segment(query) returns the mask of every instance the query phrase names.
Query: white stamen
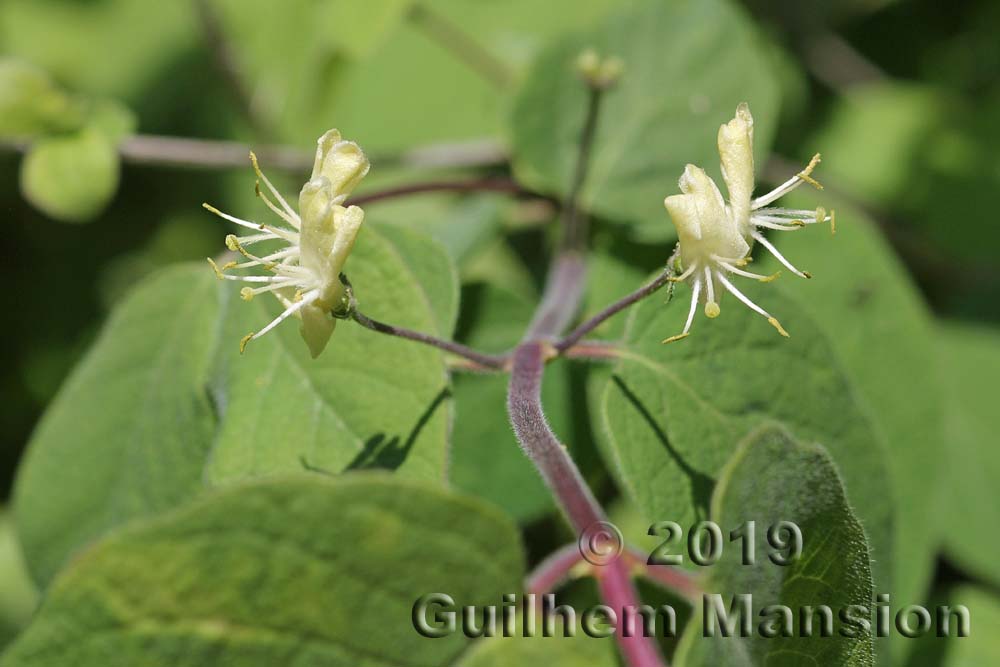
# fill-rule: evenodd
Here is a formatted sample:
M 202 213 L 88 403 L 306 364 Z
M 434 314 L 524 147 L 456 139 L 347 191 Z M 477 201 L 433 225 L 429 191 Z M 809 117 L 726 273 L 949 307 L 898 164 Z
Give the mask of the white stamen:
M 258 339 L 270 331 L 294 313 L 308 305 L 314 301 L 319 297 L 320 290 L 313 290 L 303 295 L 301 300 L 292 304 L 277 317 L 261 330 L 257 332 L 249 339 L 250 341 Z
M 725 270 L 736 275 L 754 279 L 766 282 L 769 282 L 774 279 L 776 275 L 767 276 L 743 270 L 719 259 L 718 264 Z
M 249 289 L 251 288 L 243 288 L 248 289 L 255 295 L 289 287 L 296 284 L 294 280 L 286 280 L 283 281 L 257 288 Z
M 280 209 L 261 191 L 258 184 L 256 188 L 256 193 L 260 199 L 264 202 L 266 206 L 287 223 L 296 229 L 300 229 L 301 225 L 300 221 L 297 215 L 293 217 L 288 214 L 287 212 Z
M 675 282 L 681 282 L 685 280 L 691 276 L 697 269 L 699 265 L 696 261 L 689 268 L 684 271 L 678 276 L 671 278 Z
M 809 278 L 812 276 L 807 273 L 799 270 L 790 263 L 763 235 L 756 231 L 751 232 L 752 237 L 768 250 L 778 261 L 795 274 L 803 278 Z
M 244 276 L 232 275 L 224 273 L 220 275 L 223 279 L 246 282 L 253 283 L 266 283 L 291 282 L 288 277 L 280 276 Z
M 263 181 L 265 185 L 277 199 L 287 213 L 293 219 L 288 221 L 297 229 L 300 227 L 299 218 L 297 214 L 273 185 L 260 168 L 255 154 L 251 151 L 250 156 L 253 168 L 258 177 Z
M 772 317 L 769 313 L 757 305 L 740 291 L 722 274 L 716 274 L 719 280 L 725 288 L 748 307 L 767 318 L 771 319 Z
M 773 190 L 751 201 L 751 210 L 756 210 L 776 200 L 795 189 L 805 182 L 796 175 L 791 178 L 787 181 Z
M 265 229 L 267 227 L 259 223 L 255 223 L 251 221 L 244 220 L 225 213 L 206 203 L 202 203 L 203 208 L 220 217 L 236 224 L 259 232 Z
M 803 229 L 805 225 L 780 224 L 774 222 L 766 221 L 756 217 L 751 217 L 751 224 L 756 227 L 760 227 L 780 231 L 794 231 Z
M 755 211 L 753 217 L 762 217 L 765 219 L 780 218 L 789 219 L 816 220 L 817 210 L 778 208 L 763 208 Z
M 716 303 L 712 273 L 710 267 L 706 266 L 704 269 L 704 273 L 707 290 L 707 303 Z
M 699 296 L 701 291 L 702 282 L 700 279 L 695 281 L 694 285 L 692 287 L 692 294 L 690 307 L 688 316 L 683 330 L 681 335 L 687 335 L 689 332 L 692 325 L 695 313 L 697 309 Z
M 279 236 L 266 232 L 264 233 L 241 237 L 237 237 L 239 241 L 242 245 L 246 246 L 265 241 L 274 240 L 280 240 Z

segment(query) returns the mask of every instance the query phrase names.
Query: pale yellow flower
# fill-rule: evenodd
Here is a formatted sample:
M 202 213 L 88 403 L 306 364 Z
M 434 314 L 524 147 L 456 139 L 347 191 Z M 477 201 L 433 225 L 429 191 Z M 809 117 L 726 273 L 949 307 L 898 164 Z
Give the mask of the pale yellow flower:
M 248 334 L 241 342 L 241 353 L 250 341 L 260 338 L 290 316 L 295 316 L 301 321 L 300 332 L 314 358 L 322 352 L 334 330 L 336 322 L 332 311 L 346 307 L 347 289 L 339 278 L 364 219 L 364 212 L 357 206 L 343 206 L 348 196 L 369 170 L 369 161 L 356 143 L 342 140 L 338 130 L 330 130 L 319 139 L 312 175 L 300 191 L 298 213 L 293 209 L 260 170 L 256 157 L 251 153 L 253 167 L 259 179 L 256 192 L 285 225 L 262 224 L 230 216 L 205 203 L 205 208 L 225 219 L 255 232 L 245 236 L 228 235 L 226 239 L 227 248 L 243 255 L 247 261 L 230 263 L 220 268 L 209 259 L 219 278 L 254 284 L 240 290 L 245 300 L 266 292 L 273 294 L 285 308 L 282 313 L 259 331 Z M 264 256 L 255 255 L 248 249 L 256 243 L 279 240 L 284 246 Z M 226 272 L 260 267 L 272 275 L 239 275 Z M 261 181 L 277 200 L 277 206 L 260 189 Z
M 754 198 L 753 121 L 747 103 L 738 106 L 734 119 L 719 127 L 718 142 L 722 173 L 730 197 L 727 204 L 716 184 L 701 168 L 688 164 L 678 183 L 682 194 L 667 197 L 664 203 L 678 232 L 679 242 L 673 260 L 680 263 L 680 274 L 673 280 L 690 282 L 692 288 L 691 305 L 682 333 L 663 340 L 670 343 L 688 336 L 698 304 L 703 301 L 706 316 L 713 319 L 721 313 L 718 299 L 723 291 L 728 291 L 749 308 L 765 317 L 784 336 L 789 336 L 777 319 L 752 301 L 731 282 L 730 275 L 770 282 L 779 274 L 766 276 L 744 271 L 753 245 L 757 241 L 785 267 L 800 277 L 809 278 L 809 274 L 796 268 L 762 235 L 761 229 L 793 231 L 818 222 L 834 222 L 833 214 L 828 215 L 824 209 L 805 210 L 770 207 L 771 203 L 803 183 L 822 188 L 810 175 L 821 158 L 817 153 L 804 170 L 767 194 Z

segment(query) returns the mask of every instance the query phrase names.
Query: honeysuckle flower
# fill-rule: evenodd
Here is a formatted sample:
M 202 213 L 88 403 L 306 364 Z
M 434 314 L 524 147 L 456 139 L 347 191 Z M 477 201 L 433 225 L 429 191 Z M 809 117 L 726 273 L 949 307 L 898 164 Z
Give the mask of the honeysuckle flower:
M 209 262 L 220 279 L 240 281 L 254 285 L 241 288 L 241 296 L 248 301 L 262 293 L 272 293 L 284 307 L 283 312 L 259 331 L 250 333 L 240 341 L 241 354 L 249 342 L 259 338 L 293 315 L 301 321 L 300 331 L 314 359 L 323 351 L 336 325 L 335 311 L 344 309 L 350 296 L 340 276 L 363 221 L 364 213 L 358 206 L 343 206 L 345 200 L 369 170 L 369 161 L 357 143 L 342 140 L 338 130 L 330 130 L 319 138 L 312 175 L 300 191 L 297 213 L 288 203 L 262 172 L 253 153 L 249 156 L 258 179 L 256 193 L 284 224 L 263 224 L 234 217 L 204 203 L 205 208 L 218 216 L 254 232 L 245 236 L 228 235 L 225 242 L 229 249 L 242 255 L 247 261 L 229 263 L 219 268 L 210 257 Z M 283 246 L 261 257 L 248 249 L 256 244 L 275 241 Z M 258 268 L 268 271 L 271 275 L 244 275 L 227 272 Z M 260 189 L 261 182 L 277 201 L 277 205 Z
M 763 235 L 761 230 L 794 231 L 812 224 L 829 221 L 834 230 L 834 215 L 820 207 L 813 211 L 769 206 L 776 200 L 804 183 L 823 189 L 810 175 L 821 159 L 816 154 L 803 170 L 772 191 L 754 198 L 753 121 L 748 105 L 742 102 L 738 107 L 733 119 L 719 128 L 718 141 L 722 174 L 730 197 L 727 204 L 716 184 L 701 168 L 688 164 L 679 181 L 680 194 L 667 197 L 664 204 L 678 232 L 679 242 L 672 261 L 679 264 L 679 275 L 672 280 L 689 282 L 692 287 L 691 305 L 683 331 L 662 341 L 668 343 L 688 337 L 698 304 L 703 300 L 705 316 L 715 318 L 721 313 L 718 299 L 723 291 L 728 291 L 746 306 L 763 316 L 783 337 L 789 335 L 776 318 L 752 301 L 735 286 L 730 278 L 736 276 L 767 282 L 776 278 L 778 273 L 766 276 L 744 270 L 754 243 L 759 243 L 790 271 L 799 277 L 810 278 L 810 273 L 795 268 Z

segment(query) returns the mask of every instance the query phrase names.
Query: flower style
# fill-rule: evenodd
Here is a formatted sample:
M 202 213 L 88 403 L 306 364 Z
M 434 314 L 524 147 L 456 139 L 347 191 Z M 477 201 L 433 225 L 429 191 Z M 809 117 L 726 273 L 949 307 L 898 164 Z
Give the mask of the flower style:
M 256 286 L 242 287 L 241 296 L 248 301 L 258 294 L 271 292 L 286 309 L 263 328 L 244 337 L 240 344 L 241 354 L 249 342 L 266 334 L 292 314 L 301 320 L 300 331 L 314 359 L 322 352 L 334 330 L 336 322 L 333 311 L 346 308 L 350 295 L 340 275 L 363 221 L 364 213 L 358 206 L 342 206 L 346 199 L 370 168 L 368 159 L 356 143 L 342 140 L 338 130 L 330 130 L 319 139 L 312 175 L 300 192 L 298 214 L 286 201 L 260 169 L 255 154 L 249 156 L 257 177 L 256 193 L 286 225 L 263 224 L 236 218 L 204 203 L 206 209 L 224 219 L 254 231 L 246 236 L 227 235 L 226 244 L 229 249 L 242 255 L 247 261 L 229 263 L 219 268 L 212 259 L 208 259 L 219 278 L 245 282 Z M 284 246 L 262 257 L 247 249 L 256 244 L 271 241 L 283 242 Z M 226 272 L 261 267 L 272 275 L 241 275 Z M 277 200 L 278 206 L 260 189 L 261 181 Z
M 810 278 L 810 274 L 796 269 L 763 235 L 761 230 L 795 231 L 811 224 L 830 221 L 832 231 L 836 220 L 821 207 L 814 211 L 771 207 L 771 203 L 804 183 L 823 189 L 810 175 L 820 160 L 820 154 L 815 155 L 804 170 L 767 194 L 752 199 L 754 186 L 753 137 L 753 120 L 747 103 L 738 106 L 733 119 L 719 128 L 718 141 L 722 172 L 729 195 L 729 204 L 725 202 L 716 184 L 701 168 L 688 164 L 678 183 L 682 194 L 666 197 L 664 204 L 678 232 L 679 243 L 671 262 L 679 261 L 681 272 L 672 281 L 688 281 L 692 286 L 691 306 L 682 333 L 665 339 L 664 344 L 688 337 L 698 304 L 703 298 L 705 315 L 713 319 L 721 313 L 717 297 L 723 288 L 748 307 L 763 316 L 783 337 L 789 335 L 776 319 L 735 287 L 728 274 L 769 282 L 780 274 L 766 276 L 746 271 L 742 268 L 751 260 L 749 256 L 754 242 L 758 242 L 789 270 L 799 277 Z

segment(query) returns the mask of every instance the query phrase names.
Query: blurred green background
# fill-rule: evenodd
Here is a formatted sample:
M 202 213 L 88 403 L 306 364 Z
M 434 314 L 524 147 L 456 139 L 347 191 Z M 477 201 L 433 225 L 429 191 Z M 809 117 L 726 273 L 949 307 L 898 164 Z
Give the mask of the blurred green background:
M 429 0 L 421 5 L 403 0 L 265 2 L 260 0 L 4 0 L 0 5 L 0 55 L 9 66 L 0 80 L 0 109 L 17 109 L 14 80 L 25 62 L 35 67 L 36 95 L 52 96 L 52 118 L 41 127 L 18 128 L 14 113 L 0 120 L 0 210 L 3 218 L 0 305 L 4 323 L 0 383 L 0 501 L 8 498 L 17 462 L 37 420 L 114 305 L 129 287 L 160 266 L 213 255 L 221 248 L 222 228 L 198 206 L 206 200 L 236 214 L 254 209 L 249 172 L 241 162 L 222 169 L 143 163 L 134 153 L 119 162 L 105 147 L 151 135 L 239 142 L 249 146 L 281 145 L 307 151 L 321 131 L 335 126 L 367 148 L 375 163 L 367 191 L 428 177 L 406 163 L 406 152 L 436 144 L 469 141 L 483 175 L 506 175 L 507 165 L 489 158 L 506 150 L 513 93 L 539 50 L 556 36 L 594 26 L 609 12 L 631 3 L 608 0 Z M 773 49 L 782 98 L 772 156 L 762 170 L 766 180 L 781 180 L 817 147 L 825 154 L 819 176 L 832 194 L 871 214 L 936 314 L 943 319 L 994 326 L 1000 321 L 1000 227 L 993 215 L 1000 177 L 1000 4 L 994 1 L 866 0 L 804 2 L 747 0 L 743 7 Z M 525 295 L 540 283 L 538 222 L 550 212 L 505 205 L 491 198 L 423 197 L 404 213 L 429 230 L 452 221 L 471 230 L 459 240 L 465 281 L 502 272 Z M 26 142 L 41 136 L 94 142 L 91 161 L 43 164 L 33 186 L 23 158 Z M 670 244 L 637 243 L 638 264 L 652 267 Z M 966 580 L 967 572 L 943 558 L 937 572 L 939 585 Z M 498 226 L 507 231 L 501 243 L 484 242 L 475 234 Z M 392 219 L 395 204 L 371 209 L 371 218 Z M 55 179 L 66 191 L 48 192 L 46 179 Z M 435 179 L 454 172 L 434 169 Z

